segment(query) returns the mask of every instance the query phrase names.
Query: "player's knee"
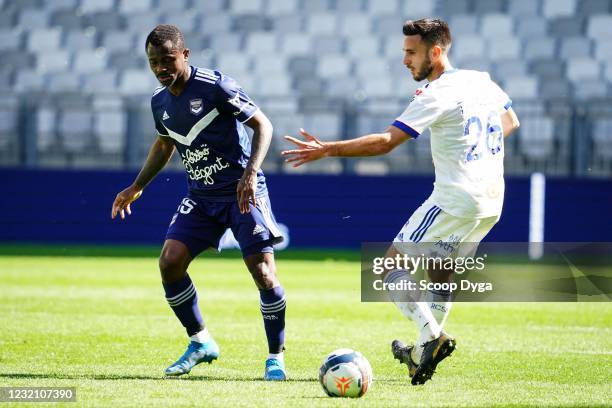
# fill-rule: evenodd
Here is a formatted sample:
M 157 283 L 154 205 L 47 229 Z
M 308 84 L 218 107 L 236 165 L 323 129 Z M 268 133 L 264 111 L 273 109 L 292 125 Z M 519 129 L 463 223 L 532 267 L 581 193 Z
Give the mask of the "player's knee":
M 277 284 L 277 280 L 275 272 L 275 262 L 262 254 L 259 256 L 255 256 L 247 261 L 247 266 L 253 278 L 259 287 L 264 289 L 268 289 L 273 287 Z
M 185 272 L 186 268 L 186 260 L 184 256 L 176 251 L 164 250 L 161 255 L 159 259 L 159 267 L 163 280 L 167 282 L 175 280 L 180 279 Z

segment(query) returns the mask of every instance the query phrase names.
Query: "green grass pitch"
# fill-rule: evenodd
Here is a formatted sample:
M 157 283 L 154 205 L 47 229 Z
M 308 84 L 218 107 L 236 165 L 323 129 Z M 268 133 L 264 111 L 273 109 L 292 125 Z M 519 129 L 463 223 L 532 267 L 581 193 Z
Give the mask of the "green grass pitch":
M 258 294 L 241 260 L 235 255 L 206 255 L 193 263 L 189 271 L 199 290 L 201 310 L 210 330 L 221 347 L 221 358 L 211 365 L 198 365 L 190 375 L 177 379 L 163 379 L 162 371 L 184 351 L 187 337 L 164 300 L 154 249 L 131 256 L 129 250 L 112 249 L 94 256 L 62 256 L 89 251 L 42 249 L 36 254 L 11 255 L 16 248 L 8 248 L 0 256 L 0 386 L 76 386 L 78 403 L 64 403 L 68 406 L 207 406 L 229 407 L 250 406 L 291 407 L 347 406 L 448 406 L 612 406 L 612 305 L 608 303 L 540 303 L 455 304 L 445 329 L 457 338 L 458 348 L 425 386 L 410 386 L 405 366 L 400 366 L 390 353 L 390 341 L 397 337 L 409 342 L 416 337 L 415 327 L 390 304 L 360 304 L 358 255 L 353 253 L 312 252 L 303 257 L 279 253 L 277 261 L 279 275 L 287 293 L 286 361 L 290 380 L 283 383 L 266 383 L 261 380 L 267 349 L 258 304 Z M 360 350 L 372 363 L 375 378 L 372 389 L 360 400 L 339 400 L 326 397 L 318 383 L 318 368 L 325 354 L 341 346 Z

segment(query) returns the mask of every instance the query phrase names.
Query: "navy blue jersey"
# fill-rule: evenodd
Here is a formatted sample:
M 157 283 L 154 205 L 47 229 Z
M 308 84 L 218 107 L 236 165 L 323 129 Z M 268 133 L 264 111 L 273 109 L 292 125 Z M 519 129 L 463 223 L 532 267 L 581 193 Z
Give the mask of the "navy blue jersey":
M 189 189 L 192 194 L 213 200 L 224 201 L 236 200 L 236 188 L 250 157 L 251 144 L 243 124 L 255 114 L 258 108 L 235 80 L 219 72 L 192 66 L 190 77 L 181 93 L 177 97 L 170 93 L 166 87 L 158 87 L 152 96 L 151 105 L 157 131 L 160 136 L 172 138 L 187 172 Z M 257 192 L 258 196 L 266 192 L 264 173 L 259 169 Z

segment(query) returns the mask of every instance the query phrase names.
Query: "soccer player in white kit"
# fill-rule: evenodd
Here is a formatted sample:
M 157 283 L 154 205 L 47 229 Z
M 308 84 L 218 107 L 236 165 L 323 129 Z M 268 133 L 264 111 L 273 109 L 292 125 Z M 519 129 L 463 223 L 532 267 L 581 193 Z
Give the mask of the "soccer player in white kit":
M 418 89 L 404 112 L 383 132 L 335 142 L 324 142 L 302 129 L 300 133 L 306 141 L 287 136 L 287 140 L 297 145 L 297 149 L 281 152 L 296 167 L 308 162 L 332 156 L 343 157 L 383 155 L 410 138 L 416 139 L 426 129 L 430 129 L 432 157 L 435 169 L 435 180 L 433 193 L 413 214 L 397 235 L 386 256 L 394 258 L 399 254 L 413 255 L 408 248 L 427 249 L 427 243 L 447 243 L 435 249 L 439 255 L 440 247 L 446 248 L 445 256 L 455 257 L 459 254 L 472 254 L 479 243 L 499 219 L 503 205 L 504 189 L 503 170 L 504 138 L 518 128 L 519 123 L 507 94 L 484 72 L 454 69 L 448 59 L 451 37 L 448 25 L 441 19 L 407 20 L 404 25 L 403 62 L 417 82 L 427 79 L 427 84 Z M 406 295 L 391 294 L 391 298 L 403 314 L 415 321 L 421 334 L 415 345 L 406 346 L 396 339 L 392 344 L 394 358 L 407 365 L 413 385 L 422 384 L 431 378 L 438 363 L 452 353 L 455 347 L 455 340 L 441 329 L 451 307 L 449 291 L 427 291 L 424 299 L 413 299 Z M 388 283 L 396 283 L 409 278 L 409 270 L 388 270 L 383 280 Z M 430 270 L 428 272 L 432 282 L 450 282 L 453 278 L 453 270 Z

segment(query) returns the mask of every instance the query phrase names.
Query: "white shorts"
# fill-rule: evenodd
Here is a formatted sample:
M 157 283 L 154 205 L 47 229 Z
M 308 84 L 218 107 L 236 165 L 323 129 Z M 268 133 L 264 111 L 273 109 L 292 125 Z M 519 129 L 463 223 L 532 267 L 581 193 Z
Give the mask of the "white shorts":
M 434 204 L 430 198 L 416 210 L 394 239 L 394 246 L 398 252 L 413 256 L 420 256 L 418 255 L 449 257 L 453 258 L 460 257 L 469 257 L 474 255 L 479 244 L 501 217 L 497 216 L 482 218 L 462 218 L 453 216 L 447 213 Z

